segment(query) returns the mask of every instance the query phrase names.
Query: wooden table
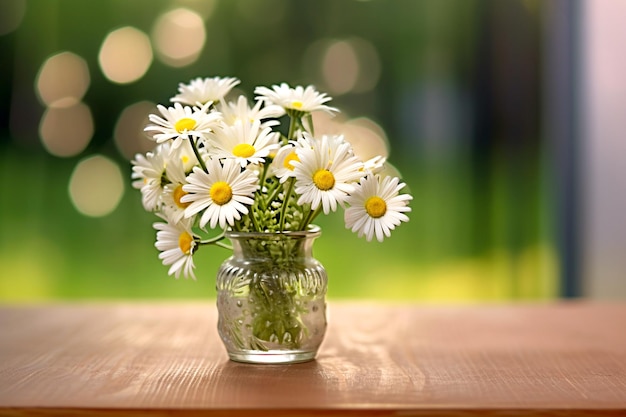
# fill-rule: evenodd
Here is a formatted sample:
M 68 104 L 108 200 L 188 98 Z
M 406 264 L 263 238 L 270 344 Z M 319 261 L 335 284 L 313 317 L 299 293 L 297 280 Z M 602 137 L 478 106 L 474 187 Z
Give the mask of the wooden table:
M 505 416 L 626 415 L 626 304 L 598 304 L 581 302 L 511 305 L 447 306 L 352 304 L 330 301 L 329 306 L 329 331 L 316 361 L 293 365 L 247 365 L 229 361 L 216 332 L 216 310 L 212 302 L 187 304 L 77 304 L 0 307 L 0 415 L 97 415 L 225 416 L 237 411 L 260 416 L 366 416 L 417 415 L 454 416 L 489 415 Z

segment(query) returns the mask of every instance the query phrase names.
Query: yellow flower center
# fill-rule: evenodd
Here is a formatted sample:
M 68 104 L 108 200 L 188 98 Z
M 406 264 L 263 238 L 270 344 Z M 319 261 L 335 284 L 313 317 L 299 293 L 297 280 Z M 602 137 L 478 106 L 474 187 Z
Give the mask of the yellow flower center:
M 175 123 L 174 127 L 177 132 L 182 133 L 186 130 L 188 131 L 194 129 L 196 126 L 196 122 L 194 119 L 188 118 L 182 118 Z
M 293 171 L 295 167 L 293 166 L 292 161 L 299 161 L 299 159 L 295 151 L 293 152 L 292 152 L 286 156 L 283 162 L 283 166 L 287 169 Z
M 189 255 L 191 253 L 193 241 L 193 237 L 188 233 L 184 231 L 179 235 L 179 247 L 181 250 L 185 255 Z
M 182 185 L 180 184 L 174 189 L 173 194 L 173 199 L 175 203 L 179 208 L 183 209 L 189 206 L 190 202 L 181 202 L 181 198 L 185 195 L 187 195 L 187 193 L 182 189 Z
M 291 102 L 291 106 L 295 109 L 300 110 L 303 106 L 303 102 L 298 100 L 294 100 Z
M 372 196 L 366 200 L 365 205 L 365 210 L 371 217 L 376 218 L 382 217 L 386 213 L 387 207 L 386 202 L 381 198 L 377 196 Z
M 213 184 L 210 189 L 210 196 L 214 203 L 219 205 L 223 205 L 228 203 L 232 198 L 232 189 L 228 183 L 222 181 L 218 181 Z
M 255 150 L 254 146 L 244 143 L 236 145 L 233 149 L 233 155 L 234 155 L 238 157 L 247 158 L 255 154 Z
M 181 158 L 181 160 L 183 164 L 187 164 L 190 160 L 189 156 L 185 155 L 184 154 Z
M 313 177 L 313 181 L 317 188 L 323 191 L 326 191 L 332 189 L 335 183 L 335 179 L 332 173 L 325 169 L 320 169 L 314 173 Z

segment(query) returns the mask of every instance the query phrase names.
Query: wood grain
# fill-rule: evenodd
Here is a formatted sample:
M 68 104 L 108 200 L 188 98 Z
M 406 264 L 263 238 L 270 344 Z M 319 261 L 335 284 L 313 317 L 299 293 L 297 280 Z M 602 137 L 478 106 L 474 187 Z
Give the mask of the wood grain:
M 421 415 L 458 416 L 481 415 L 513 416 L 530 415 L 626 415 L 626 305 L 576 302 L 530 305 L 451 306 L 402 306 L 329 302 L 329 331 L 316 361 L 294 365 L 247 365 L 229 361 L 216 332 L 216 312 L 213 304 L 107 304 L 0 307 L 0 415 L 113 415 L 229 415 L 234 409 L 258 416 L 325 415 Z

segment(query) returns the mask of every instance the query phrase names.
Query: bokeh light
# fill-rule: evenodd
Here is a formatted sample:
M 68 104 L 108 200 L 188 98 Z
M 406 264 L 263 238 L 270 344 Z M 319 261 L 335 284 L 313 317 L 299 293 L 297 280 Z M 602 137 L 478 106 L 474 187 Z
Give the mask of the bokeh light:
M 139 79 L 144 75 L 152 63 L 153 57 L 150 41 L 147 35 L 141 31 L 133 27 L 124 27 L 110 32 L 102 43 L 98 58 L 99 64 L 103 73 L 110 81 L 121 84 L 130 83 Z
M 116 124 L 114 132 L 114 141 L 119 152 L 127 159 L 132 159 L 138 153 L 145 153 L 153 149 L 155 145 L 154 141 L 149 139 L 143 129 L 148 124 L 148 115 L 156 112 L 156 108 L 155 104 L 145 101 L 141 101 L 125 108 L 122 112 Z
M 351 44 L 345 41 L 333 42 L 327 49 L 322 64 L 322 71 L 324 79 L 330 93 L 336 95 L 345 94 L 353 89 L 359 76 L 359 72 L 360 68 L 357 56 Z
M 87 64 L 83 58 L 71 52 L 61 52 L 46 59 L 40 69 L 36 79 L 36 91 L 42 103 L 50 107 L 66 107 L 73 106 L 82 99 L 88 88 L 90 83 L 90 78 Z
M 0 2 L 0 36 L 10 33 L 17 29 L 20 25 L 23 19 L 26 9 L 26 0 L 4 0 Z
M 94 217 L 101 217 L 110 213 L 117 207 L 124 193 L 124 181 L 119 166 L 109 159 L 101 155 L 95 155 L 82 160 L 76 166 L 70 178 L 69 187 L 69 192 L 70 198 L 76 209 L 81 213 L 87 216 Z
M 230 95 L 246 94 L 252 103 L 255 85 L 312 85 L 334 98 L 329 104 L 341 110 L 335 117 L 315 111 L 315 135 L 343 133 L 361 159 L 391 152 L 384 173 L 400 176 L 415 189 L 411 221 L 383 245 L 368 244 L 345 230 L 342 215 L 319 217 L 328 239 L 319 242 L 319 257 L 339 274 L 359 277 L 357 285 L 349 279 L 333 287 L 333 297 L 475 297 L 547 297 L 559 291 L 541 286 L 544 281 L 558 288 L 558 272 L 528 273 L 524 262 L 541 267 L 541 258 L 524 255 L 535 248 L 556 249 L 551 217 L 558 214 L 544 188 L 554 174 L 541 163 L 551 158 L 540 126 L 552 123 L 539 105 L 554 92 L 545 81 L 544 53 L 564 46 L 567 57 L 576 43 L 553 42 L 552 7 L 536 1 L 507 2 L 476 6 L 475 2 L 406 2 L 307 0 L 295 3 L 288 0 L 162 0 L 154 2 L 108 2 L 0 0 L 0 40 L 3 80 L 0 119 L 0 170 L 3 196 L 16 194 L 15 172 L 30 186 L 30 195 L 21 205 L 4 204 L 0 227 L 0 257 L 9 277 L 17 271 L 34 279 L 0 288 L 0 299 L 8 292 L 55 297 L 171 297 L 173 288 L 147 278 L 128 280 L 126 275 L 140 278 L 166 274 L 154 253 L 149 213 L 142 211 L 140 192 L 131 190 L 130 159 L 153 149 L 155 144 L 143 130 L 156 105 L 145 100 L 167 104 L 179 84 L 196 77 L 235 76 L 243 81 Z M 137 254 L 122 270 L 99 255 L 118 240 L 121 230 L 125 238 L 115 255 Z M 391 267 L 395 279 L 381 291 L 378 275 Z M 86 232 L 98 237 L 91 246 L 76 244 Z M 33 248 L 38 257 L 20 256 L 13 247 Z M 206 297 L 206 293 L 175 289 L 177 296 Z M 218 256 L 207 255 L 197 262 L 219 265 Z M 346 257 L 361 257 L 365 262 L 346 265 Z M 514 51 L 513 60 L 503 60 L 503 51 Z M 96 200 L 113 188 L 104 204 Z M 115 209 L 108 219 L 85 217 L 103 215 Z M 95 153 L 103 156 L 76 164 Z M 337 245 L 348 251 L 338 256 Z M 51 205 L 50 195 L 61 196 Z M 37 168 L 23 170 L 29 163 Z
M 85 149 L 89 143 L 93 135 L 94 131 L 93 121 L 90 109 L 83 103 L 78 103 L 73 106 L 60 108 L 51 107 L 46 110 L 41 120 L 39 129 L 41 141 L 46 149 L 53 155 L 61 157 L 68 157 L 77 155 Z
M 381 61 L 377 49 L 370 41 L 360 38 L 355 37 L 349 39 L 349 43 L 352 47 L 357 57 L 359 64 L 359 76 L 353 90 L 354 93 L 366 92 L 375 88 L 379 81 L 381 73 Z
M 364 117 L 353 119 L 345 120 L 342 115 L 331 116 L 323 112 L 317 112 L 313 114 L 313 120 L 316 127 L 315 135 L 344 135 L 346 141 L 350 142 L 357 157 L 363 161 L 368 160 L 378 155 L 387 158 L 389 155 L 389 146 L 387 137 L 382 127 L 372 120 Z
M 346 140 L 351 143 L 355 153 L 361 160 L 365 161 L 379 155 L 387 158 L 389 155 L 389 148 L 387 139 L 384 130 L 375 122 L 368 118 L 363 117 L 361 118 L 353 119 L 344 124 L 343 129 Z
M 170 11 L 159 17 L 154 26 L 152 33 L 152 37 L 158 57 L 161 61 L 168 65 L 175 67 L 180 67 L 191 64 L 197 60 L 204 45 L 206 38 L 206 33 L 203 20 L 199 14 L 186 8 L 179 8 Z
M 181 7 L 191 9 L 197 13 L 205 20 L 209 19 L 214 13 L 217 0 L 175 0 L 174 3 L 177 7 Z
M 361 93 L 369 91 L 375 88 L 379 80 L 381 72 L 381 63 L 379 55 L 372 43 L 364 39 L 355 37 L 341 40 L 335 39 L 322 39 L 312 43 L 307 49 L 303 57 L 302 68 L 304 73 L 331 94 L 337 96 L 349 93 Z

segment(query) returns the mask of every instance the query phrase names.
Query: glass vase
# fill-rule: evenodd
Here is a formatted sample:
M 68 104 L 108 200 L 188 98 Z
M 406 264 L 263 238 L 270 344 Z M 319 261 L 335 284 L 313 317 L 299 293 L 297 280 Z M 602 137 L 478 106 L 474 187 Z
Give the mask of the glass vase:
M 291 363 L 308 361 L 314 358 L 323 340 L 327 324 L 326 309 L 327 274 L 323 266 L 312 255 L 313 242 L 321 233 L 320 228 L 315 226 L 306 231 L 271 233 L 225 232 L 233 246 L 233 255 L 222 263 L 217 278 L 218 331 L 231 360 L 252 363 Z

